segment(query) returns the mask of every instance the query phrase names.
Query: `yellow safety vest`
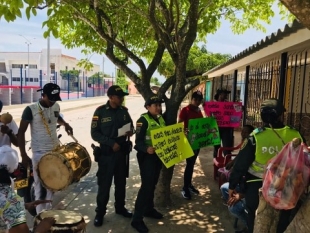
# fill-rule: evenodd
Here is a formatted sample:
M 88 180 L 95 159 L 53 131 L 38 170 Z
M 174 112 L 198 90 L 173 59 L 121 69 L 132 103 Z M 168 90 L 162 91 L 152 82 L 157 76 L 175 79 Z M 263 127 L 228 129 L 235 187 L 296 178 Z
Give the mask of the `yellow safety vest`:
M 287 126 L 279 129 L 266 128 L 262 131 L 257 133 L 252 133 L 255 139 L 256 143 L 255 160 L 250 167 L 248 171 L 251 174 L 257 177 L 262 178 L 265 170 L 265 166 L 269 160 L 281 151 L 284 146 L 282 140 L 286 143 L 290 142 L 294 138 L 298 138 L 303 139 L 298 131 Z M 279 138 L 273 130 L 275 130 L 280 137 Z
M 159 116 L 158 118 L 159 124 L 154 118 L 150 117 L 148 113 L 144 113 L 146 114 L 142 114 L 142 115 L 146 120 L 148 123 L 148 127 L 146 131 L 145 140 L 145 144 L 149 146 L 152 146 L 151 137 L 151 130 L 152 130 L 164 127 L 166 126 L 165 122 L 162 116 Z

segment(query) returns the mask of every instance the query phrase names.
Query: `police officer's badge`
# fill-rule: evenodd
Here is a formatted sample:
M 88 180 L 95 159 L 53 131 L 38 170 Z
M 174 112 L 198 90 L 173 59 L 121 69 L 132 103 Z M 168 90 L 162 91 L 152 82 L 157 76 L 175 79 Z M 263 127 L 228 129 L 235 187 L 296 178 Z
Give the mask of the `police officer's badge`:
M 247 144 L 248 143 L 248 139 L 247 138 L 245 139 L 244 140 L 240 148 L 240 150 L 244 149 L 244 148 Z
M 97 126 L 97 122 L 99 118 L 98 116 L 93 116 L 92 121 L 91 127 L 94 128 L 98 127 Z
M 97 126 L 97 122 L 96 121 L 92 121 L 91 127 L 94 128 L 98 127 Z

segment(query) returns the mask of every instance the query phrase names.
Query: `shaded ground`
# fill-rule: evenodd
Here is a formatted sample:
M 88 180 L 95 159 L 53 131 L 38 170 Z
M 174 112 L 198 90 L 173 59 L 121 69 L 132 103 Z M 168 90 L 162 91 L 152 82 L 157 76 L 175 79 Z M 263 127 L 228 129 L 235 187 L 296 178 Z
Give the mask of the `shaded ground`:
M 228 212 L 227 207 L 222 204 L 220 192 L 218 189 L 218 181 L 213 180 L 213 169 L 212 148 L 204 148 L 201 151 L 196 164 L 193 184 L 200 190 L 200 196 L 193 196 L 191 201 L 183 199 L 180 193 L 183 183 L 183 174 L 185 162 L 176 165 L 172 182 L 171 191 L 171 197 L 173 201 L 172 207 L 164 208 L 156 208 L 165 215 L 164 219 L 160 221 L 146 218 L 145 221 L 151 232 L 161 233 L 180 232 L 178 233 L 197 232 L 217 232 L 234 233 L 233 223 L 234 219 Z M 93 164 L 92 173 L 72 189 L 61 203 L 57 204 L 59 208 L 78 211 L 83 214 L 85 221 L 89 223 L 87 227 L 87 232 L 100 232 L 131 233 L 136 232 L 130 225 L 130 220 L 122 217 L 114 213 L 114 189 L 112 188 L 110 193 L 111 197 L 108 207 L 108 212 L 105 218 L 104 225 L 99 228 L 94 228 L 93 223 L 96 194 L 97 190 L 95 172 L 98 164 Z M 127 196 L 126 207 L 132 210 L 134 209 L 134 202 L 140 186 L 140 178 L 135 153 L 132 153 L 131 161 L 130 174 L 127 184 Z
M 213 147 L 202 149 L 197 160 L 194 173 L 193 183 L 199 190 L 201 194 L 193 197 L 190 201 L 183 199 L 180 193 L 183 183 L 184 162 L 176 165 L 171 187 L 171 196 L 174 203 L 168 208 L 156 208 L 166 216 L 160 221 L 147 218 L 144 220 L 152 233 L 165 233 L 176 232 L 180 233 L 197 232 L 206 232 L 210 233 L 217 232 L 234 233 L 233 223 L 234 219 L 228 212 L 227 207 L 222 204 L 221 196 L 218 186 L 218 181 L 213 181 L 213 159 L 212 155 Z M 108 232 L 119 233 L 132 233 L 137 232 L 130 226 L 130 219 L 127 219 L 114 213 L 114 187 L 111 188 L 110 197 L 110 201 L 108 205 L 108 212 L 104 220 L 104 225 L 98 229 L 93 226 L 93 221 L 95 214 L 96 198 L 97 188 L 95 175 L 97 168 L 97 163 L 93 162 L 91 172 L 79 182 L 70 186 L 67 190 L 56 193 L 54 201 L 54 208 L 72 210 L 76 211 L 82 214 L 87 224 L 87 232 L 96 233 Z M 66 109 L 65 118 L 69 120 L 74 130 L 76 136 L 80 139 L 82 144 L 88 147 L 92 141 L 89 134 L 89 120 L 92 116 L 94 110 L 95 100 L 90 98 L 89 100 L 77 101 L 73 103 L 76 110 L 69 110 L 70 106 L 61 109 Z M 132 152 L 130 162 L 130 176 L 127 182 L 127 194 L 126 207 L 132 211 L 134 208 L 134 204 L 140 185 L 140 177 L 135 152 Z M 126 105 L 130 110 L 134 122 L 145 111 L 143 107 L 143 100 L 139 97 L 133 97 L 126 100 Z M 237 144 L 240 140 L 240 132 L 235 132 L 235 141 Z M 28 215 L 28 225 L 32 225 L 33 219 Z M 64 134 L 63 143 L 66 138 Z

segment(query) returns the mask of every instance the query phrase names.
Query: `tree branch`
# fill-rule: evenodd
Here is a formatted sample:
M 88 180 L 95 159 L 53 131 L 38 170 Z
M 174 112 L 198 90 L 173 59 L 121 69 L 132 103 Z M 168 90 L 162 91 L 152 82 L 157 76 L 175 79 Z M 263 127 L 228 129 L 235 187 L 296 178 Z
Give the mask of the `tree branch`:
M 108 43 L 108 42 L 112 44 L 116 47 L 126 55 L 138 65 L 141 71 L 141 73 L 146 72 L 146 68 L 144 63 L 143 60 L 136 56 L 133 52 L 129 50 L 120 42 L 114 38 L 110 36 L 93 23 L 90 19 L 86 18 L 84 14 L 74 6 L 72 5 L 70 0 L 62 0 L 69 6 L 73 9 L 76 14 L 73 14 L 73 17 L 75 17 L 79 19 L 85 23 L 86 24 L 90 26 L 99 37 Z M 102 11 L 104 13 L 102 9 L 97 13 L 101 16 L 106 19 L 105 22 L 108 23 L 109 21 L 105 13 L 102 15 Z M 111 32 L 112 32 L 113 35 L 113 29 Z M 98 24 L 99 26 L 99 21 Z
M 147 73 L 152 74 L 155 72 L 162 59 L 165 50 L 165 46 L 158 40 L 157 41 L 157 48 L 154 56 L 152 60 L 147 69 Z M 150 76 L 149 78 L 151 78 Z
M 135 72 L 134 72 L 130 69 L 128 67 L 126 63 L 115 56 L 114 51 L 114 47 L 113 43 L 107 42 L 107 46 L 106 53 L 107 56 L 112 62 L 113 63 L 125 73 L 125 75 L 129 77 L 135 84 L 139 85 L 141 81 L 141 79 L 137 76 Z
M 173 40 L 171 38 L 171 32 L 166 30 L 168 29 L 163 25 L 161 25 L 159 21 L 158 23 L 155 16 L 156 5 L 156 1 L 158 0 L 150 0 L 149 7 L 149 19 L 156 33 L 161 41 L 165 46 L 172 58 L 175 63 L 174 54 L 176 54 L 176 53 L 175 49 L 172 48 L 173 44 Z M 162 1 L 161 6 L 165 4 Z
M 186 36 L 182 45 L 181 50 L 187 56 L 191 47 L 195 40 L 197 36 L 198 11 L 199 9 L 199 0 L 192 0 L 191 2 L 190 0 L 190 5 L 188 13 L 188 32 Z

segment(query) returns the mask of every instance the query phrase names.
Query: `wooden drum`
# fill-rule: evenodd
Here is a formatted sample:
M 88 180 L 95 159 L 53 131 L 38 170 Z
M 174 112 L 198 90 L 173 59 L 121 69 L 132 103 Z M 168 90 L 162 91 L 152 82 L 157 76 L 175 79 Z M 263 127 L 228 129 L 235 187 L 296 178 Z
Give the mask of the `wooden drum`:
M 86 224 L 84 219 L 81 214 L 77 213 L 73 211 L 59 210 L 50 210 L 46 211 L 43 211 L 34 218 L 34 230 L 38 224 L 42 221 L 42 219 L 49 217 L 54 217 L 56 221 L 56 222 L 51 228 L 49 232 L 66 233 L 85 233 L 86 231 Z
M 39 161 L 37 169 L 38 175 L 40 179 L 43 186 L 48 189 L 54 191 L 59 191 L 64 189 L 74 182 L 77 182 L 90 171 L 91 165 L 91 159 L 85 147 L 76 142 L 72 142 L 65 145 L 60 146 L 59 148 L 53 151 L 46 153 Z

